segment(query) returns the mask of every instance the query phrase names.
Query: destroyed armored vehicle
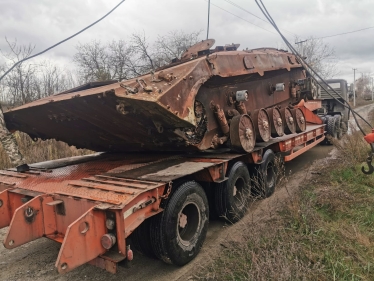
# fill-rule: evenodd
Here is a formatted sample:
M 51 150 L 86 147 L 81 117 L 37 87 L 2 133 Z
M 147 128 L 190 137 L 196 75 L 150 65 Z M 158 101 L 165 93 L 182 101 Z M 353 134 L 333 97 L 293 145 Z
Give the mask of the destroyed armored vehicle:
M 257 142 L 267 142 L 270 138 L 303 131 L 306 127 L 305 117 L 300 109 L 292 107 L 304 99 L 314 99 L 316 95 L 315 82 L 309 78 L 294 55 L 286 51 L 269 48 L 237 51 L 238 45 L 219 46 L 213 49 L 214 40 L 210 39 L 201 42 L 186 50 L 180 60 L 175 60 L 169 65 L 153 72 L 136 78 L 106 85 L 102 82 L 88 84 L 75 89 L 26 104 L 4 113 L 9 130 L 17 130 L 27 133 L 33 138 L 49 139 L 53 138 L 77 147 L 100 151 L 194 151 L 224 148 L 242 152 L 251 152 Z

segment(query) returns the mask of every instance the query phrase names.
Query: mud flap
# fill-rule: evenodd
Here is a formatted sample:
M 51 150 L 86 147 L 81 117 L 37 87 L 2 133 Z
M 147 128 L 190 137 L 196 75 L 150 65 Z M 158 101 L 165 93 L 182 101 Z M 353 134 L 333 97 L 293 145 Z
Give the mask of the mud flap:
M 97 211 L 92 208 L 71 224 L 70 224 L 67 230 L 55 265 L 57 268 L 59 273 L 66 273 L 81 265 L 82 265 L 105 253 L 106 251 L 101 244 L 101 237 L 107 233 L 105 225 L 105 212 Z
M 4 243 L 4 247 L 8 249 L 12 249 L 19 246 L 44 236 L 44 228 L 43 205 L 43 201 L 51 201 L 53 197 L 49 197 L 45 195 L 41 195 L 34 198 L 16 209 L 10 224 L 9 230 L 5 239 Z

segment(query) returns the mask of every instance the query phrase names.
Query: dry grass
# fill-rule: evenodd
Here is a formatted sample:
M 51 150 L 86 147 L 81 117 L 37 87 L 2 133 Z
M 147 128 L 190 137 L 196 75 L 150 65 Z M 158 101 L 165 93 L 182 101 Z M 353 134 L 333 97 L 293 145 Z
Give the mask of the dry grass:
M 34 163 L 44 161 L 57 159 L 67 157 L 83 155 L 88 154 L 93 152 L 85 149 L 78 149 L 73 146 L 70 146 L 63 142 L 54 140 L 48 140 L 44 141 L 40 140 L 34 141 L 26 134 L 18 131 L 15 135 L 16 140 L 19 146 L 21 152 L 29 163 Z M 2 146 L 0 146 L 0 169 L 3 169 L 11 167 L 9 159 Z

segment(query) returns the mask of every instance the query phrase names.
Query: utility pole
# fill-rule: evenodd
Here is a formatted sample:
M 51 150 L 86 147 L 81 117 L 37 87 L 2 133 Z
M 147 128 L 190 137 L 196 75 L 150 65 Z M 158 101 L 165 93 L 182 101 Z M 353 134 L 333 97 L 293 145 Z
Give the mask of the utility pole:
M 207 30 L 207 39 L 206 37 L 207 41 L 209 37 L 209 28 L 210 14 L 210 0 L 208 2 L 208 15 Z
M 353 67 L 354 74 L 353 89 L 353 96 L 354 104 L 352 105 L 356 106 L 356 102 L 355 95 L 356 97 L 355 92 L 355 71 L 358 69 L 354 68 Z
M 371 79 L 371 87 L 372 101 L 374 101 L 374 92 L 373 89 L 374 91 L 373 86 L 373 79 L 374 79 L 372 76 Z
M 308 40 L 302 40 L 304 41 L 295 42 L 296 46 L 298 44 L 300 44 L 301 54 L 302 57 L 304 57 L 304 52 L 303 43 L 307 41 Z

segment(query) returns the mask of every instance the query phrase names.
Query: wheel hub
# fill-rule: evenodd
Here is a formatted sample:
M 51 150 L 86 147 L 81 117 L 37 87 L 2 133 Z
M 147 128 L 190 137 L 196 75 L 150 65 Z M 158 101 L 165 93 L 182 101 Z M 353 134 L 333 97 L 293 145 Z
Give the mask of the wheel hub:
M 277 118 L 277 124 L 278 126 L 282 126 L 283 122 L 282 124 L 282 119 L 281 118 Z
M 181 213 L 180 215 L 179 222 L 179 227 L 184 228 L 185 228 L 185 227 L 187 224 L 187 216 L 185 214 Z
M 252 130 L 250 128 L 246 128 L 245 133 L 245 137 L 249 140 L 252 138 L 253 134 Z
M 263 120 L 263 126 L 265 130 L 266 128 L 266 131 L 269 127 L 269 123 L 265 120 Z

